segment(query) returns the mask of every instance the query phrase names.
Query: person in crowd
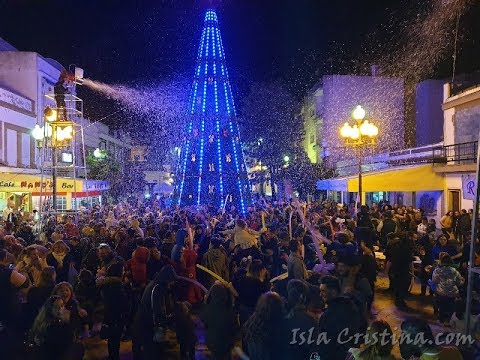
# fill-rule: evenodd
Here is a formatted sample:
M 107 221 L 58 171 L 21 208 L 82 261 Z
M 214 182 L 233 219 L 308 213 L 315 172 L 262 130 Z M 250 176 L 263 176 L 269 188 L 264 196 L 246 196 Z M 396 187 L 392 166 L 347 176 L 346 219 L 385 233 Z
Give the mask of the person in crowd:
M 55 226 L 54 232 L 51 235 L 51 239 L 52 243 L 54 243 L 61 240 L 65 240 L 65 236 L 64 227 L 62 224 Z
M 228 282 L 229 280 L 229 261 L 226 252 L 222 246 L 221 247 L 223 240 L 219 237 L 213 237 L 211 241 L 211 248 L 203 255 L 202 262 L 203 266 L 204 266 L 218 275 L 223 279 Z M 214 281 L 210 275 L 208 275 L 210 280 L 206 281 L 207 288 L 210 288 Z
M 342 295 L 352 295 L 358 302 L 359 310 L 365 317 L 371 300 L 373 292 L 367 279 L 361 275 L 359 258 L 355 256 L 351 257 L 345 257 L 338 260 L 337 267 L 337 278 L 339 282 Z
M 382 220 L 377 227 L 377 231 L 380 235 L 380 242 L 383 248 L 386 248 L 387 244 L 387 235 L 391 233 L 396 233 L 397 231 L 397 223 L 393 220 L 391 211 L 387 211 L 383 214 L 383 218 Z
M 301 254 L 301 246 L 300 242 L 296 240 L 292 240 L 289 247 L 290 249 L 290 254 L 288 258 L 287 266 L 288 270 L 288 279 L 296 279 L 305 280 L 308 276 L 304 261 Z
M 233 307 L 234 301 L 231 291 L 224 283 L 216 282 L 211 288 L 206 296 L 204 308 L 200 315 L 201 320 L 205 326 L 206 332 L 206 342 L 207 346 L 212 353 L 212 358 L 216 360 L 226 360 L 231 358 L 231 353 L 234 343 L 234 330 L 236 326 L 235 312 Z
M 48 265 L 54 267 L 57 275 L 57 282 L 66 282 L 70 281 L 69 276 L 71 269 L 73 266 L 72 257 L 69 253 L 70 249 L 67 245 L 64 240 L 57 240 L 52 246 L 51 253 L 46 257 L 46 261 Z
M 428 218 L 426 217 L 422 217 L 421 222 L 421 223 L 417 225 L 416 230 L 420 237 L 422 237 L 428 234 Z
M 97 286 L 100 291 L 104 308 L 104 314 L 103 323 L 106 334 L 104 334 L 107 340 L 109 360 L 120 360 L 120 342 L 128 311 L 128 302 L 127 295 L 122 282 L 124 269 L 122 262 L 116 262 L 107 267 L 105 278 L 97 282 Z M 144 276 L 146 277 L 146 268 Z
M 186 302 L 176 302 L 174 307 L 175 329 L 177 340 L 180 346 L 180 355 L 181 359 L 190 360 L 195 360 L 195 346 L 198 339 L 195 333 L 195 326 L 194 321 L 192 317 L 191 310 L 191 304 L 185 301 Z
M 349 297 L 342 296 L 339 280 L 335 277 L 328 275 L 322 278 L 320 286 L 321 295 L 327 307 L 323 314 L 321 315 L 319 323 L 319 332 L 326 334 L 328 339 L 337 339 L 339 335 L 344 329 L 348 329 L 348 334 L 354 334 L 360 331 L 362 324 L 362 317 L 357 307 Z M 342 345 L 334 341 L 321 343 L 318 347 L 318 353 L 322 355 L 322 359 L 343 359 L 347 356 L 348 351 L 352 344 L 350 341 L 344 341 Z
M 132 258 L 128 260 L 125 264 L 125 275 L 133 290 L 138 289 L 137 293 L 143 292 L 143 290 L 146 285 L 148 279 L 147 266 L 149 260 L 150 254 L 150 250 L 147 248 L 142 246 L 138 246 L 132 255 Z
M 453 220 L 454 212 L 452 211 L 448 211 L 440 220 L 441 229 L 444 235 L 448 237 L 451 232 L 452 234 L 453 228 L 454 223 L 453 225 L 454 218 Z
M 465 209 L 462 209 L 459 217 L 457 223 L 457 233 L 458 237 L 457 238 L 460 244 L 463 244 L 465 241 L 467 236 L 471 231 L 472 227 L 471 226 L 471 219 L 469 215 Z
M 36 286 L 30 287 L 27 294 L 26 315 L 26 325 L 29 327 L 33 322 L 38 313 L 45 302 L 50 296 L 56 284 L 56 272 L 54 266 L 48 266 L 43 269 L 41 273 L 40 280 Z
M 134 330 L 132 341 L 132 350 L 134 359 L 155 359 L 160 357 L 157 343 L 164 333 L 168 324 L 168 319 L 172 310 L 169 306 L 171 302 L 171 294 L 176 278 L 176 274 L 172 265 L 166 265 L 159 271 L 155 277 L 146 287 L 141 299 L 135 319 Z
M 307 304 L 309 292 L 309 285 L 301 280 L 293 279 L 287 283 L 287 290 L 288 296 L 287 298 L 289 310 L 287 314 L 285 323 L 286 337 L 287 339 L 291 339 L 295 330 L 298 333 L 304 332 L 306 334 L 312 333 L 311 336 L 312 339 L 317 339 L 318 335 L 317 328 L 318 320 L 307 311 Z M 290 344 L 288 347 L 288 359 L 308 359 L 310 354 L 314 352 L 313 344 L 304 344 L 302 347 L 297 344 Z
M 80 234 L 79 230 L 76 224 L 74 224 L 73 219 L 71 216 L 66 216 L 65 221 L 64 230 L 65 236 L 67 240 L 75 237 L 79 238 Z
M 124 265 L 124 260 L 117 255 L 107 243 L 101 243 L 97 249 L 98 253 L 99 265 L 96 275 L 97 280 L 97 284 L 105 278 L 107 273 L 110 266 L 119 267 L 118 263 L 122 268 Z
M 393 281 L 392 285 L 395 295 L 395 305 L 400 308 L 407 308 L 405 301 L 411 281 L 413 254 L 413 245 L 405 233 L 403 233 L 398 236 L 394 236 L 391 242 L 387 247 L 385 255 L 390 264 L 390 268 L 391 280 Z
M 29 278 L 30 283 L 34 284 L 38 284 L 40 280 L 42 271 L 44 268 L 48 266 L 44 258 L 40 257 L 37 249 L 33 244 L 23 250 L 19 257 L 19 261 L 17 263 L 15 267 L 16 270 Z
M 267 292 L 261 296 L 256 306 L 255 311 L 243 326 L 243 330 L 242 339 L 243 347 L 250 360 L 268 360 L 287 359 L 285 348 L 288 343 L 289 338 L 284 339 L 286 325 L 284 304 L 281 298 L 277 293 L 271 292 Z
M 85 319 L 88 324 L 89 329 L 93 328 L 94 317 L 94 313 L 96 309 L 97 304 L 99 300 L 99 296 L 95 281 L 95 277 L 92 272 L 86 269 L 82 269 L 78 276 L 78 280 L 75 285 L 74 292 L 77 300 L 79 304 L 80 308 L 85 309 L 88 317 Z
M 392 329 L 386 320 L 376 320 L 371 323 L 366 333 L 365 340 L 365 343 L 358 348 L 353 348 L 349 350 L 351 355 L 346 360 L 394 360 L 396 359 L 392 354 L 394 342 Z
M 342 232 L 336 232 L 334 236 L 334 241 L 327 246 L 327 251 L 328 257 L 330 262 L 335 263 L 337 262 L 339 258 L 344 257 L 349 257 L 354 256 L 357 252 L 357 247 L 355 243 L 350 239 L 346 233 Z
M 464 360 L 459 350 L 454 346 L 440 346 L 435 343 L 435 338 L 429 325 L 424 319 L 416 318 L 410 318 L 403 321 L 401 325 L 402 334 L 411 341 L 401 341 L 399 344 L 401 355 L 403 359 L 440 360 Z M 417 337 L 421 334 L 423 341 L 413 341 Z
M 0 249 L 0 322 L 3 327 L 1 337 L 3 341 L 2 352 L 7 358 L 14 355 L 21 340 L 21 331 L 23 327 L 18 321 L 20 317 L 21 306 L 18 294 L 18 290 L 28 288 L 29 284 L 28 278 L 13 268 L 7 259 L 7 253 L 5 249 Z
M 248 250 L 258 245 L 258 240 L 257 240 L 261 233 L 248 228 L 247 224 L 243 219 L 238 219 L 235 223 L 235 228 L 231 230 L 226 230 L 220 231 L 220 234 L 225 235 L 233 235 L 234 241 L 235 246 L 239 246 L 243 251 L 241 252 L 247 254 L 241 257 L 250 255 L 249 254 Z
M 441 253 L 439 266 L 433 271 L 432 277 L 432 281 L 435 286 L 436 302 L 439 313 L 439 321 L 447 325 L 454 311 L 455 300 L 459 295 L 459 287 L 463 285 L 464 281 L 460 274 L 453 266 L 453 262 L 449 254 L 445 253 Z
M 432 267 L 434 263 L 433 255 L 432 251 L 434 246 L 433 237 L 428 234 L 423 234 L 418 241 L 418 255 L 421 260 L 420 278 L 421 284 L 421 295 L 426 297 L 426 292 L 428 285 L 428 281 L 431 276 Z
M 466 303 L 465 299 L 457 298 L 455 302 L 454 308 L 455 310 L 453 314 L 450 319 L 449 324 L 453 332 L 455 332 L 464 334 L 466 329 Z M 478 327 L 478 323 L 480 318 L 480 315 L 476 315 L 470 314 L 470 333 L 474 335 L 474 330 Z
M 256 305 L 261 295 L 269 290 L 270 283 L 266 279 L 267 275 L 267 271 L 262 261 L 255 259 L 250 263 L 246 276 L 242 277 L 236 282 L 232 283 L 238 294 L 238 300 L 240 324 L 244 324 L 254 311 Z
M 63 306 L 69 311 L 69 317 L 71 325 L 73 326 L 75 331 L 75 335 L 79 335 L 83 337 L 87 336 L 88 326 L 87 328 L 88 323 L 82 320 L 87 318 L 88 314 L 85 309 L 81 308 L 76 300 L 72 285 L 67 282 L 59 282 L 54 288 L 51 295 L 56 295 L 60 296 L 63 302 Z
M 155 239 L 151 237 L 147 237 L 145 240 L 145 246 L 149 251 L 149 255 L 148 260 L 146 265 L 147 267 L 147 277 L 148 281 L 152 281 L 155 276 L 165 265 L 174 263 L 171 260 L 171 253 L 166 255 L 162 252 L 163 247 L 159 248 L 157 247 Z
M 449 254 L 452 259 L 455 260 L 461 258 L 462 254 L 458 252 L 456 246 L 448 244 L 448 237 L 442 234 L 438 237 L 435 245 L 433 246 L 432 251 L 433 260 L 439 260 L 439 257 L 442 252 Z
M 35 320 L 30 333 L 31 338 L 35 347 L 34 351 L 38 356 L 39 359 L 45 360 L 82 359 L 83 355 L 83 350 L 74 346 L 74 329 L 70 320 L 70 312 L 66 309 L 62 298 L 57 295 L 51 295 L 47 300 L 41 309 Z

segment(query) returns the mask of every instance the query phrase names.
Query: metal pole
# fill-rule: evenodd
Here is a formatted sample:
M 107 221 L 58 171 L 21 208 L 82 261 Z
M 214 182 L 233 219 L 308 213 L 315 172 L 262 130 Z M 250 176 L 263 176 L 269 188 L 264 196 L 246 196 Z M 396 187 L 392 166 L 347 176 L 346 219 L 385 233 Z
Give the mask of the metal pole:
M 480 186 L 480 146 L 478 146 L 477 151 L 477 164 L 476 175 L 476 188 L 474 204 L 473 208 L 472 229 L 471 236 L 470 251 L 468 271 L 467 297 L 466 312 L 466 330 L 465 328 L 466 335 L 470 335 L 471 314 L 472 302 L 473 282 L 473 278 L 474 272 L 479 273 L 478 269 L 474 269 L 475 265 L 474 261 L 475 257 L 475 245 L 477 237 L 478 227 L 479 208 Z M 480 139 L 480 131 L 479 133 L 479 141 Z
M 53 184 L 52 189 L 53 209 L 54 212 L 56 217 L 57 205 L 57 148 L 54 146 L 52 149 L 52 180 Z
M 362 201 L 362 145 L 359 145 L 359 152 L 358 171 L 359 184 L 358 188 L 359 194 L 359 199 L 358 204 L 359 202 L 359 207 L 361 206 L 363 202 Z

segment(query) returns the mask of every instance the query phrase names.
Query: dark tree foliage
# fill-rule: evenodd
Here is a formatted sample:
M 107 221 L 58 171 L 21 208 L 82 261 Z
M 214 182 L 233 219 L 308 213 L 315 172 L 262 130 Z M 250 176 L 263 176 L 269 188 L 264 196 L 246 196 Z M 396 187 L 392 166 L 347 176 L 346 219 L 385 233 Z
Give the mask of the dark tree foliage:
M 277 81 L 267 83 L 254 83 L 249 94 L 242 100 L 240 120 L 242 138 L 246 155 L 250 160 L 262 163 L 273 184 L 278 182 L 285 164 L 284 157 L 288 156 L 292 160 L 298 154 L 303 152 L 301 145 L 304 135 L 303 123 L 300 118 L 296 116 L 297 103 L 283 82 Z M 263 181 L 265 174 L 260 174 L 259 178 Z M 272 194 L 275 199 L 277 194 Z
M 144 172 L 142 170 L 138 165 L 132 162 L 125 162 L 121 163 L 112 157 L 107 152 L 103 152 L 104 158 L 97 158 L 90 154 L 87 156 L 88 178 L 91 180 L 107 180 L 110 184 L 110 189 L 107 194 L 110 197 L 115 201 L 126 198 L 131 195 L 135 195 L 141 192 L 143 192 L 146 184 Z

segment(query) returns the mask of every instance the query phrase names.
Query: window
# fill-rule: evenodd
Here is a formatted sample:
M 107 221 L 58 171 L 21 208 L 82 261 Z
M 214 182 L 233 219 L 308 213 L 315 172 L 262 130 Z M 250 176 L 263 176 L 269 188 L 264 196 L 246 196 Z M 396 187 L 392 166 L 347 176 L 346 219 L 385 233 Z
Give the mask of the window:
M 30 166 L 30 143 L 31 135 L 29 134 L 22 133 L 21 142 L 22 140 L 22 145 L 21 152 L 22 150 L 21 158 L 21 162 L 23 166 Z
M 57 196 L 57 211 L 63 211 L 67 210 L 67 201 L 66 196 Z

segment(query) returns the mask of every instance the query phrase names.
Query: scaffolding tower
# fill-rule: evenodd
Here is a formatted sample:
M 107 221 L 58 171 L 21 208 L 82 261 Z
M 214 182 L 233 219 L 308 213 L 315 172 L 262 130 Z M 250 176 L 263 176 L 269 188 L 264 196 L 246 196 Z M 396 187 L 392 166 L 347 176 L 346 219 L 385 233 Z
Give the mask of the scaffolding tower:
M 82 123 L 83 117 L 83 101 L 76 94 L 76 81 L 70 81 L 66 85 L 67 92 L 63 95 L 64 103 L 57 104 L 58 94 L 45 94 L 45 105 L 44 114 L 39 128 L 43 131 L 42 141 L 37 140 L 38 158 L 41 174 L 41 181 L 39 210 L 40 220 L 49 219 L 52 215 L 59 221 L 59 217 L 67 214 L 76 215 L 79 210 L 77 192 L 86 192 L 87 202 L 90 203 L 88 185 L 84 189 L 78 188 L 77 179 L 81 178 L 87 184 L 87 173 L 85 142 Z M 67 190 L 72 193 L 71 209 L 59 208 L 57 193 Z M 68 185 L 68 189 L 61 189 L 59 178 L 73 180 L 73 185 Z M 78 216 L 73 216 L 75 223 Z

